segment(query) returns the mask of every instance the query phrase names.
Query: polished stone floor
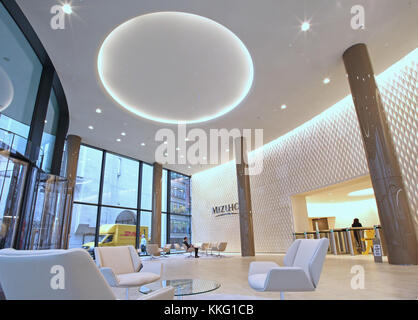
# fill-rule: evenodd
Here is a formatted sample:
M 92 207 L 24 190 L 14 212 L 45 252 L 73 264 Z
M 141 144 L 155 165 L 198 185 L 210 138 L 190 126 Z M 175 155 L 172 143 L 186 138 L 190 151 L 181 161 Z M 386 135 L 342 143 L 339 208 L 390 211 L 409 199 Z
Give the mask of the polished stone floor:
M 397 266 L 388 264 L 387 261 L 379 264 L 375 263 L 372 256 L 340 256 L 328 255 L 324 267 L 318 287 L 315 292 L 293 292 L 285 294 L 285 299 L 339 299 L 343 300 L 354 299 L 418 299 L 418 266 Z M 203 256 L 199 259 L 189 258 L 185 255 L 176 254 L 169 257 L 151 261 L 143 259 L 144 264 L 160 262 L 164 264 L 163 279 L 195 278 L 217 280 L 222 286 L 211 294 L 232 296 L 237 295 L 243 295 L 252 298 L 258 297 L 272 299 L 279 299 L 279 293 L 262 293 L 252 290 L 248 284 L 247 277 L 250 261 L 274 261 L 281 266 L 284 255 L 278 254 L 262 254 L 249 258 L 243 258 L 236 254 L 227 254 L 220 258 Z M 364 270 L 364 288 L 353 289 L 351 283 L 360 284 L 352 280 L 354 276 L 358 277 L 360 273 L 351 273 L 353 266 L 357 270 Z M 130 289 L 130 298 L 134 299 L 140 295 L 137 289 Z M 193 299 L 205 298 L 211 300 L 211 295 L 197 295 L 188 298 Z M 124 290 L 115 289 L 118 298 L 124 298 Z

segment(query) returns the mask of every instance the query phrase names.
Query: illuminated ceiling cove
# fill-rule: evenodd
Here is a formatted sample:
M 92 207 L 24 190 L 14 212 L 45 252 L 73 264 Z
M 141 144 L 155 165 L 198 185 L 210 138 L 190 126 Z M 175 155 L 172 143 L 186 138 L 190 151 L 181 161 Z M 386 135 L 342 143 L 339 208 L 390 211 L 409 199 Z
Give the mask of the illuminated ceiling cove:
M 105 90 L 123 108 L 143 118 L 164 123 L 195 123 L 207 121 L 222 116 L 238 106 L 247 95 L 252 85 L 254 69 L 250 53 L 240 39 L 227 28 L 212 20 L 193 14 L 178 12 L 157 12 L 136 17 L 116 27 L 105 39 L 100 49 L 98 57 L 98 74 Z

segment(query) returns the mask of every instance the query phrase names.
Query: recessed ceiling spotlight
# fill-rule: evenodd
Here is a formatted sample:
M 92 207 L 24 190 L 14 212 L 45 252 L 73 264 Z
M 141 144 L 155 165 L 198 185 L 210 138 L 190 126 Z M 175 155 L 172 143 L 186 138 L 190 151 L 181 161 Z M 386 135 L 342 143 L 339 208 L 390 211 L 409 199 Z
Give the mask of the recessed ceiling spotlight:
M 228 152 L 231 150 L 227 149 L 224 151 Z
M 126 133 L 124 132 L 121 133 L 122 136 L 126 136 Z
M 185 138 L 185 141 L 189 141 L 189 138 Z
M 188 166 L 188 169 L 191 169 L 191 166 Z
M 93 130 L 94 128 L 94 127 L 90 125 L 89 127 L 88 125 L 88 129 Z
M 64 12 L 64 13 L 68 14 L 72 14 L 72 8 L 70 4 L 67 3 L 63 5 L 62 8 Z
M 103 111 L 99 108 L 97 108 L 96 111 L 96 113 L 101 114 L 102 112 Z
M 164 141 L 165 146 L 167 144 L 169 143 L 166 141 Z
M 146 146 L 146 144 L 145 143 L 141 143 L 141 146 Z
M 121 139 L 119 138 L 115 140 L 118 142 L 121 142 Z
M 44 121 L 45 125 L 48 121 L 46 120 Z
M 330 77 L 329 79 L 328 77 L 324 79 L 323 82 L 325 84 L 329 84 L 331 80 L 330 81 Z
M 283 104 L 281 107 L 282 111 L 283 110 L 287 108 L 287 105 Z
M 301 26 L 301 31 L 305 32 L 309 30 L 310 28 L 310 23 L 307 21 L 306 21 L 302 23 Z

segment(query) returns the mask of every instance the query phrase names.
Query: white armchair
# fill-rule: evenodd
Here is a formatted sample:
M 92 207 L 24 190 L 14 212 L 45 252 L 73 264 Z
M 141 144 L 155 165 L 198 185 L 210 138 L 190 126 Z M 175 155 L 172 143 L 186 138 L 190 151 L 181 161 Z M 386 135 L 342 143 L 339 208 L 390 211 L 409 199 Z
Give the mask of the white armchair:
M 89 254 L 83 249 L 59 250 L 25 251 L 20 251 L 7 249 L 5 250 L 0 250 L 0 281 L 7 300 L 116 300 L 114 293 L 102 275 Z M 156 291 L 151 295 L 141 297 L 137 300 L 166 300 L 174 298 L 174 288 L 167 288 Z
M 279 291 L 282 299 L 284 299 L 284 292 L 314 291 L 317 287 L 330 241 L 326 238 L 317 240 L 305 239 L 299 239 L 294 242 L 289 249 L 284 259 L 284 267 L 279 266 L 273 262 L 252 262 L 250 266 L 248 278 L 249 285 L 255 290 L 260 291 Z
M 126 299 L 129 299 L 129 288 L 134 287 L 139 287 L 159 280 L 162 272 L 162 263 L 150 263 L 143 266 L 142 262 L 133 246 L 122 246 L 120 247 L 95 247 L 95 251 L 96 263 L 109 285 L 113 287 L 126 288 Z

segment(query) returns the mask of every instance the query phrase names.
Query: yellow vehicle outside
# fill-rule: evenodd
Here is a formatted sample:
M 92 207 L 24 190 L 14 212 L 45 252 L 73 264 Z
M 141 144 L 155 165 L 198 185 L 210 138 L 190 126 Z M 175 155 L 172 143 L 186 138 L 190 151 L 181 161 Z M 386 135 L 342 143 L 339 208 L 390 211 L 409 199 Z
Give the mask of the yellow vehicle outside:
M 114 224 L 108 224 L 100 226 L 98 244 L 100 247 L 109 246 L 122 246 L 131 245 L 135 246 L 136 236 L 136 225 Z M 149 239 L 148 236 L 148 227 L 144 226 L 140 226 L 140 236 L 144 235 L 148 242 Z M 94 248 L 94 242 L 89 242 L 82 245 L 82 249 L 83 248 L 91 252 Z

